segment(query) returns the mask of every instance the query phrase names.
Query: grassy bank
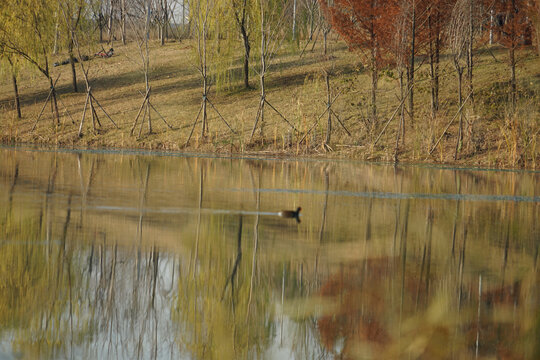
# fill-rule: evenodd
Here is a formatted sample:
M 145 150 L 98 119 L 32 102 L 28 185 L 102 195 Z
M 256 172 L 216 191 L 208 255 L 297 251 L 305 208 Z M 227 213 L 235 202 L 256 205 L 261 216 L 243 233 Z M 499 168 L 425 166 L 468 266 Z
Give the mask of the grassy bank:
M 144 97 L 144 78 L 136 44 L 115 46 L 115 55 L 109 59 L 94 58 L 84 64 L 89 65 L 92 90 L 95 97 L 120 128 L 115 128 L 102 112 L 97 110 L 102 126 L 97 132 L 92 131 L 91 115 L 87 112 L 82 138 L 77 137 L 86 97 L 84 82 L 79 73 L 79 93 L 74 93 L 71 84 L 71 70 L 68 65 L 53 67 L 53 78 L 60 76 L 57 86 L 60 100 L 61 125 L 54 127 L 51 112 L 47 107 L 33 132 L 32 129 L 49 91 L 46 79 L 28 71 L 22 73 L 19 80 L 23 118 L 18 119 L 13 108 L 11 79 L 5 76 L 0 83 L 0 136 L 3 143 L 34 143 L 73 147 L 100 147 L 162 149 L 177 151 L 287 155 L 292 156 L 322 156 L 371 160 L 394 161 L 398 125 L 397 116 L 391 121 L 375 146 L 374 142 L 399 104 L 396 74 L 390 71 L 381 74 L 378 93 L 378 121 L 373 123 L 368 120 L 369 95 L 371 82 L 369 73 L 358 62 L 358 54 L 349 52 L 341 42 L 331 42 L 331 56 L 323 57 L 319 47 L 301 57 L 298 49 L 284 49 L 274 59 L 270 74 L 267 79 L 267 100 L 297 128 L 297 133 L 275 112 L 266 105 L 263 132 L 257 130 L 252 140 L 251 133 L 260 100 L 257 74 L 253 71 L 250 81 L 252 90 L 242 89 L 240 79 L 241 63 L 234 64 L 228 75 L 239 78 L 229 89 L 222 89 L 212 86 L 210 96 L 213 105 L 236 132 L 232 133 L 215 111 L 208 106 L 210 136 L 200 139 L 200 122 L 196 125 L 191 141 L 185 144 L 201 105 L 201 79 L 192 61 L 192 43 L 186 41 L 179 43 L 151 44 L 151 104 L 175 129 L 168 129 L 157 113 L 152 110 L 153 134 L 147 134 L 146 124 L 139 137 L 139 126 L 131 136 L 130 131 Z M 540 122 L 540 58 L 529 50 L 522 50 L 517 71 L 519 99 L 516 111 L 511 113 L 508 105 L 506 52 L 496 47 L 478 49 L 475 60 L 474 87 L 474 107 L 469 101 L 464 109 L 464 140 L 458 160 L 454 160 L 458 126 L 456 118 L 442 137 L 443 132 L 458 110 L 456 74 L 450 58 L 442 56 L 440 85 L 440 110 L 435 118 L 431 117 L 429 67 L 425 61 L 416 74 L 414 121 L 405 116 L 405 141 L 399 144 L 398 160 L 402 162 L 422 162 L 508 168 L 539 168 L 540 148 L 538 141 Z M 326 104 L 327 98 L 324 74 L 329 69 L 332 97 L 338 96 L 332 107 L 351 135 L 334 119 L 330 148 L 323 148 L 327 125 Z M 65 59 L 65 54 L 57 57 L 53 61 Z M 439 145 L 433 147 L 442 135 Z

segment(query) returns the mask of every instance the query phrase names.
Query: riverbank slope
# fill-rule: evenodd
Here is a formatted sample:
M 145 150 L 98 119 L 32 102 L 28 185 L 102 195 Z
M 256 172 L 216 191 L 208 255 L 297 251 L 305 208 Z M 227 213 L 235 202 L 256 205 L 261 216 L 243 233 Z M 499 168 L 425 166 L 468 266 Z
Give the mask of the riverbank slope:
M 78 133 L 86 101 L 85 83 L 78 67 L 78 93 L 73 92 L 70 66 L 53 67 L 53 78 L 58 78 L 57 89 L 59 95 L 60 125 L 54 125 L 49 103 L 44 106 L 49 90 L 46 79 L 28 70 L 21 71 L 19 82 L 23 118 L 18 120 L 13 109 L 11 77 L 5 75 L 0 82 L 0 140 L 4 143 L 28 143 L 87 148 L 134 148 L 213 153 L 236 153 L 266 155 L 331 157 L 386 161 L 440 163 L 467 166 L 538 169 L 540 158 L 538 140 L 540 125 L 540 59 L 531 48 L 520 51 L 517 72 L 519 100 L 515 111 L 511 111 L 508 102 L 508 85 L 509 71 L 504 50 L 495 46 L 478 49 L 475 57 L 473 102 L 469 99 L 463 109 L 463 140 L 455 160 L 457 137 L 459 128 L 457 76 L 450 57 L 442 56 L 440 67 L 439 110 L 433 118 L 431 111 L 429 65 L 426 59 L 419 57 L 417 63 L 421 64 L 416 73 L 414 118 L 404 113 L 405 132 L 395 147 L 399 123 L 399 84 L 396 71 L 388 70 L 380 74 L 377 96 L 378 119 L 373 122 L 370 117 L 370 95 L 371 79 L 369 73 L 359 62 L 358 54 L 349 52 L 342 42 L 330 42 L 330 56 L 323 56 L 319 44 L 300 57 L 298 48 L 286 47 L 273 60 L 271 70 L 267 77 L 266 100 L 263 123 L 259 122 L 251 137 L 261 98 L 257 71 L 252 71 L 250 81 L 252 89 L 246 90 L 241 87 L 241 59 L 227 66 L 229 70 L 214 78 L 207 103 L 208 135 L 201 138 L 202 80 L 193 62 L 193 44 L 187 41 L 164 44 L 151 43 L 150 73 L 152 134 L 148 133 L 148 116 L 141 129 L 142 109 L 137 126 L 133 125 L 144 99 L 145 87 L 138 49 L 135 44 L 115 46 L 114 56 L 107 58 L 92 58 L 87 62 L 96 112 L 101 123 L 93 129 L 91 113 L 87 108 L 80 138 Z M 332 105 L 332 130 L 328 146 L 324 146 L 328 126 L 326 72 L 329 72 L 330 98 L 335 100 Z M 223 68 L 221 64 L 209 68 L 211 75 Z M 229 86 L 222 86 L 224 77 L 234 79 Z M 115 128 L 98 103 L 120 128 Z M 42 109 L 43 113 L 34 130 L 32 129 Z M 62 61 L 61 54 L 53 61 Z M 168 128 L 162 118 L 173 127 Z M 464 84 L 463 93 L 469 93 Z M 193 126 L 198 113 L 199 121 Z

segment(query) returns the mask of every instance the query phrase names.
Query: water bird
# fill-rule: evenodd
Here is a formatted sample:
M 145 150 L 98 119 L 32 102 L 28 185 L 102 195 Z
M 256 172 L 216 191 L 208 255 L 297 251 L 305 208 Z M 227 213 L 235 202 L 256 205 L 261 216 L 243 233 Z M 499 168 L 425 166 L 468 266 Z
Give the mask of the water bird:
M 294 218 L 299 223 L 301 222 L 299 218 L 299 214 L 302 208 L 300 207 L 299 207 L 295 210 L 297 211 L 289 210 L 283 210 L 278 213 L 279 216 L 285 218 Z

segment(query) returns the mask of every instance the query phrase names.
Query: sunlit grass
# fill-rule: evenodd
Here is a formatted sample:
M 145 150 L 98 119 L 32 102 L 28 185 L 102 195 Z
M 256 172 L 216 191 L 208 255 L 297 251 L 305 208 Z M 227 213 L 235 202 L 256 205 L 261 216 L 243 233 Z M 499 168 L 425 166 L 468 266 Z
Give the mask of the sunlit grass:
M 234 62 L 232 82 L 225 90 L 213 83 L 209 97 L 218 110 L 238 133 L 232 135 L 212 107 L 208 108 L 210 136 L 200 140 L 200 123 L 195 128 L 194 138 L 188 147 L 184 146 L 202 100 L 201 81 L 192 58 L 192 42 L 185 40 L 179 43 L 151 44 L 151 102 L 176 130 L 168 130 L 156 112 L 152 112 L 154 134 L 148 135 L 144 125 L 141 137 L 128 135 L 143 99 L 144 81 L 136 44 L 115 45 L 115 55 L 108 59 L 95 58 L 87 62 L 93 94 L 120 126 L 119 130 L 114 129 L 102 112 L 98 111 L 103 127 L 94 134 L 88 112 L 82 140 L 76 136 L 85 101 L 85 86 L 79 73 L 79 95 L 72 92 L 69 66 L 53 67 L 53 78 L 59 76 L 58 89 L 61 101 L 60 108 L 63 124 L 57 129 L 53 128 L 50 111 L 46 109 L 36 132 L 30 131 L 48 91 L 46 82 L 30 70 L 23 72 L 20 79 L 23 113 L 23 120 L 16 119 L 10 109 L 11 85 L 5 78 L 0 85 L 0 102 L 4 105 L 1 114 L 9 119 L 0 123 L 3 142 L 49 143 L 67 146 L 111 147 L 180 150 L 227 153 L 256 152 L 295 155 L 319 155 L 393 161 L 397 118 L 390 125 L 376 147 L 371 144 L 397 105 L 398 84 L 393 70 L 381 74 L 378 98 L 379 121 L 374 124 L 367 121 L 369 101 L 369 78 L 355 54 L 348 51 L 342 43 L 331 41 L 331 57 L 323 57 L 319 45 L 301 57 L 290 47 L 286 47 L 275 57 L 267 81 L 267 100 L 281 112 L 302 133 L 295 135 L 290 127 L 269 106 L 265 107 L 264 138 L 250 139 L 260 97 L 257 72 L 252 72 L 250 82 L 253 89 L 243 90 L 240 78 L 240 61 Z M 474 107 L 466 106 L 465 139 L 459 162 L 472 165 L 535 168 L 537 164 L 538 111 L 536 105 L 540 88 L 540 58 L 524 49 L 518 68 L 518 90 L 520 97 L 516 114 L 520 129 L 508 125 L 505 52 L 495 47 L 478 51 L 474 76 L 476 94 Z M 443 55 L 440 83 L 440 112 L 434 120 L 430 118 L 428 65 L 422 65 L 417 74 L 415 121 L 411 122 L 406 118 L 406 138 L 398 157 L 405 161 L 453 162 L 456 123 L 452 127 L 431 158 L 427 153 L 457 109 L 455 72 Z M 300 139 L 325 110 L 326 92 L 323 76 L 325 70 L 330 70 L 333 96 L 340 94 L 332 108 L 353 135 L 349 138 L 334 118 L 331 147 L 334 151 L 328 154 L 321 146 L 326 130 L 326 116 L 322 116 L 310 135 L 300 144 Z M 517 146 L 511 131 L 517 131 L 529 140 Z M 258 61 L 255 57 L 252 61 L 255 71 Z M 60 60 L 67 55 L 59 55 L 53 60 Z M 72 124 L 68 112 L 77 124 Z

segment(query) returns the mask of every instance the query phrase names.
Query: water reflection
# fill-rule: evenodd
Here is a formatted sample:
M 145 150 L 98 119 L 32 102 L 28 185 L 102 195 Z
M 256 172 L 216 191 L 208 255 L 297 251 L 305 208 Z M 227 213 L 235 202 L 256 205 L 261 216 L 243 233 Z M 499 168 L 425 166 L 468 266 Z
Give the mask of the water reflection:
M 308 162 L 159 157 L 138 155 L 41 152 L 0 148 L 0 358 L 133 358 L 156 359 L 181 358 L 456 358 L 473 357 L 540 358 L 540 330 L 538 258 L 539 241 L 538 215 L 540 174 L 371 165 L 343 162 Z M 302 223 L 277 216 L 280 210 L 302 208 Z

